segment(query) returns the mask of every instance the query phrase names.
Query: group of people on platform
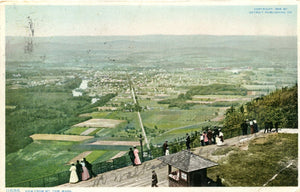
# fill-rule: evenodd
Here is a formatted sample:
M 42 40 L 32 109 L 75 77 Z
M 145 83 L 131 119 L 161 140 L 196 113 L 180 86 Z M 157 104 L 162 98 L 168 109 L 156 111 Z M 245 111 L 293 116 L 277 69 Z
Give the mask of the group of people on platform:
M 131 147 L 128 153 L 129 156 L 131 160 L 133 166 L 137 166 L 142 164 L 140 159 L 139 156 L 139 152 L 137 148 L 136 147 L 135 145 L 133 150 Z
M 268 118 L 264 125 L 265 127 L 264 134 L 265 132 L 269 133 L 267 132 L 272 132 L 272 129 L 275 128 L 275 132 L 278 133 L 279 123 L 280 122 L 276 121 L 273 127 L 273 122 L 270 120 Z
M 92 170 L 92 164 L 87 161 L 86 158 L 83 158 L 83 159 L 80 163 L 78 159 L 76 164 L 72 163 L 71 162 L 71 166 L 69 170 L 71 172 L 70 176 L 69 183 L 76 183 L 80 181 L 84 181 L 90 179 L 91 177 L 95 177 L 96 175 Z
M 258 126 L 256 120 L 250 120 L 249 123 L 249 126 L 248 126 L 247 121 L 245 121 L 241 124 L 242 132 L 243 135 L 247 135 L 248 129 L 248 128 L 250 125 L 250 133 L 253 134 L 258 132 L 259 131 Z
M 208 129 L 207 134 L 205 130 L 200 136 L 201 145 L 203 146 L 212 144 L 216 144 L 219 145 L 219 146 L 224 144 L 224 137 L 223 132 L 219 129 L 215 128 L 213 131 L 210 129 Z M 165 155 L 169 155 L 169 148 L 168 141 L 165 141 L 162 147 L 163 149 L 163 154 Z M 189 150 L 190 150 L 191 139 L 189 134 L 187 132 L 186 135 L 186 149 Z
M 200 141 L 202 146 L 213 144 L 215 144 L 219 146 L 223 145 L 224 143 L 224 137 L 223 132 L 219 129 L 215 128 L 214 130 L 208 129 L 207 133 L 204 131 L 200 137 Z
M 241 124 L 242 133 L 243 135 L 247 135 L 248 129 L 249 126 L 250 128 L 250 133 L 253 134 L 259 132 L 259 130 L 257 122 L 254 118 L 253 120 L 249 120 L 248 124 L 246 120 Z M 273 122 L 270 120 L 268 118 L 264 124 L 264 133 L 272 132 L 273 126 Z M 275 132 L 278 132 L 279 123 L 277 121 L 275 124 Z

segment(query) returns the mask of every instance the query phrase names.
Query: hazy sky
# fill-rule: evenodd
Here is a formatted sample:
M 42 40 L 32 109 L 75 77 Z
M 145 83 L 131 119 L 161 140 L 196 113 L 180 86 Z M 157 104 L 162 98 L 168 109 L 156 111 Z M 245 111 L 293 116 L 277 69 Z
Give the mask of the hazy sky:
M 186 35 L 193 34 L 224 35 L 263 35 L 292 36 L 296 35 L 297 31 L 296 25 L 297 21 L 297 10 L 296 6 L 203 6 L 196 5 L 192 6 L 182 6 L 170 5 L 166 6 L 152 5 L 137 6 L 139 5 L 97 6 L 31 6 L 10 5 L 5 8 L 6 14 L 6 36 L 28 36 L 29 32 L 28 15 L 34 22 L 35 36 L 65 36 L 88 35 L 94 36 L 99 35 L 137 35 L 160 34 Z M 273 13 L 268 12 L 258 13 L 251 13 L 251 11 L 262 11 L 258 8 L 272 8 Z M 274 13 L 275 8 L 288 9 L 283 13 Z

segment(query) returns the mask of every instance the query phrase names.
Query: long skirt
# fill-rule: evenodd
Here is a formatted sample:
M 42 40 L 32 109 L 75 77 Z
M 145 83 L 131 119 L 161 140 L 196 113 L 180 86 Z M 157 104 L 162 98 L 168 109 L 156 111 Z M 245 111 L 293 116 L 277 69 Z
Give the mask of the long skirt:
M 223 143 L 219 137 L 216 137 L 216 142 L 217 146 L 219 146 L 223 145 Z
M 135 160 L 134 161 L 135 165 L 140 165 L 141 163 L 140 159 L 138 155 L 139 154 L 135 154 Z
M 255 133 L 254 132 L 254 126 L 252 124 L 250 127 L 251 134 Z
M 83 181 L 89 179 L 90 177 L 89 173 L 86 167 L 83 166 L 82 168 L 83 170 L 82 175 L 82 179 Z
M 70 183 L 77 183 L 79 181 L 78 176 L 75 170 L 73 171 L 71 171 L 69 182 Z

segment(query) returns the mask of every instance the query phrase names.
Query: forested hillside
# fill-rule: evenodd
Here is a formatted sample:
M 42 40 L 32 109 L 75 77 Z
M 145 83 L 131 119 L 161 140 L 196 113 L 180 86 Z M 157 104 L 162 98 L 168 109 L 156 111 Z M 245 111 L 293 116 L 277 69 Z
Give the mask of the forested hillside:
M 276 90 L 268 95 L 257 98 L 243 105 L 238 108 L 231 107 L 231 108 L 227 110 L 225 119 L 224 124 L 225 130 L 232 130 L 237 134 L 241 131 L 240 126 L 243 121 L 256 119 L 260 129 L 264 129 L 264 123 L 268 120 L 272 121 L 273 125 L 277 122 L 279 123 L 279 127 L 286 128 L 298 128 L 298 108 L 297 85 L 290 88 L 285 87 L 280 90 Z

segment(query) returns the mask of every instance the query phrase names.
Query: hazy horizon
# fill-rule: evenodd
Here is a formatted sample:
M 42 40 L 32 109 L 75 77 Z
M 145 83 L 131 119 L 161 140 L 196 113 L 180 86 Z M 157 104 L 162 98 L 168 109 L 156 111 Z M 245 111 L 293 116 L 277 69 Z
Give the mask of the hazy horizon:
M 45 37 L 132 37 L 139 36 L 137 37 L 146 36 L 219 36 L 217 37 L 225 36 L 229 37 L 230 36 L 242 36 L 246 37 L 248 36 L 252 37 L 255 36 L 259 36 L 263 37 L 264 36 L 269 37 L 267 36 L 274 37 L 295 37 L 299 36 L 297 34 L 295 35 L 220 35 L 202 34 L 183 34 L 179 35 L 173 34 L 147 34 L 143 35 L 62 35 L 44 36 L 35 36 L 30 38 Z M 7 37 L 23 37 L 28 38 L 28 36 L 7 35 L 4 36 Z

